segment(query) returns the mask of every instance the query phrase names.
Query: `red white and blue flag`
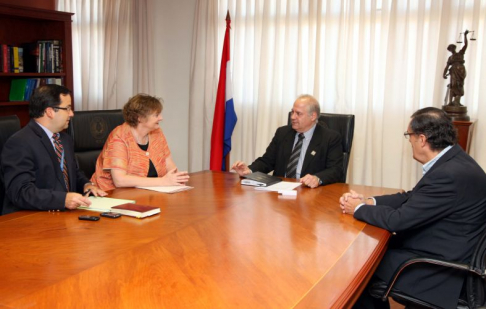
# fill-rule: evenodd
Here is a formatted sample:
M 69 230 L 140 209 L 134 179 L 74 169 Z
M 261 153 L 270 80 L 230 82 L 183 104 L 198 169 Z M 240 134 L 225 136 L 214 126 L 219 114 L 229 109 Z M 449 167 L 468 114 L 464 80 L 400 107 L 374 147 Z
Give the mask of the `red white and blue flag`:
M 232 91 L 231 71 L 230 58 L 230 20 L 229 11 L 226 18 L 226 30 L 224 39 L 220 73 L 214 115 L 211 142 L 210 169 L 217 171 L 226 170 L 225 159 L 231 149 L 231 137 L 237 121 L 237 117 L 235 112 Z

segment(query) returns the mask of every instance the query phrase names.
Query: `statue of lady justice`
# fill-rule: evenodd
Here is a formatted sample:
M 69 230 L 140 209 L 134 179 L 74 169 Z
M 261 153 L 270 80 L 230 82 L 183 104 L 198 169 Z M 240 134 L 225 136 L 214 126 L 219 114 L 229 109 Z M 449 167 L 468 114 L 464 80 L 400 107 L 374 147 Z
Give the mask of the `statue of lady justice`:
M 469 32 L 467 29 L 464 33 L 464 45 L 462 49 L 458 52 L 456 52 L 456 45 L 450 44 L 447 48 L 452 54 L 448 59 L 443 75 L 444 79 L 450 76 L 450 82 L 448 86 L 448 95 L 449 99 L 448 106 L 462 106 L 460 102 L 461 97 L 464 95 L 464 81 L 466 77 L 466 69 L 464 65 L 465 62 L 464 57 L 468 44 L 467 36 Z
M 469 31 L 465 29 L 464 36 L 464 47 L 458 52 L 456 52 L 456 45 L 450 44 L 446 49 L 453 54 L 448 59 L 443 75 L 445 80 L 450 75 L 450 83 L 449 83 L 444 104 L 442 108 L 453 121 L 469 121 L 470 118 L 467 114 L 467 107 L 461 104 L 460 101 L 461 97 L 464 96 L 464 81 L 467 76 L 464 57 L 468 44 L 467 36 Z

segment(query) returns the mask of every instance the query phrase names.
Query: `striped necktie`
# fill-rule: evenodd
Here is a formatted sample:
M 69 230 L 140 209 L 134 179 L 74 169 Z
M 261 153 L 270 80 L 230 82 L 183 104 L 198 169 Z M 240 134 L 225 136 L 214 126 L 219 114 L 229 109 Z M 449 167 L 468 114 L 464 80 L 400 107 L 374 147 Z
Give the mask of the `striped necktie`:
M 294 147 L 287 166 L 286 177 L 289 178 L 296 178 L 296 171 L 301 151 L 304 138 L 304 134 L 300 133 L 298 136 L 298 140 Z
M 67 191 L 69 191 L 69 180 L 67 168 L 66 163 L 66 161 L 64 157 L 64 152 L 62 144 L 60 138 L 60 134 L 58 133 L 54 133 L 56 134 L 53 134 L 55 152 L 58 159 L 59 164 L 60 162 L 60 167 L 63 174 L 64 179 Z

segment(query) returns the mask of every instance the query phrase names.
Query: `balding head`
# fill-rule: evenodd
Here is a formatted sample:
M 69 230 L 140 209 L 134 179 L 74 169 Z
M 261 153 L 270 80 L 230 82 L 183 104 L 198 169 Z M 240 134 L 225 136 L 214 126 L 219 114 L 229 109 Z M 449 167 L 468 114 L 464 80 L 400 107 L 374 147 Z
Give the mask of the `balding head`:
M 306 132 L 314 126 L 317 122 L 320 112 L 320 107 L 318 102 L 313 96 L 309 95 L 300 95 L 296 100 L 291 111 L 291 124 L 293 129 L 300 133 Z

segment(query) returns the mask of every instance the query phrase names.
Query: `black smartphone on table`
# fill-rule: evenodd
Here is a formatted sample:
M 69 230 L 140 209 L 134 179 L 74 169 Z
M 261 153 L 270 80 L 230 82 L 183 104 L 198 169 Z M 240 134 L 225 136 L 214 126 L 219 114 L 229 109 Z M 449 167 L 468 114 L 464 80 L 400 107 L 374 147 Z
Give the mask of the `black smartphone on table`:
M 121 217 L 121 214 L 120 213 L 108 212 L 104 212 L 100 214 L 100 216 L 110 218 L 117 218 Z
M 85 215 L 81 215 L 77 218 L 80 220 L 92 221 L 96 221 L 100 220 L 100 217 L 94 216 Z

